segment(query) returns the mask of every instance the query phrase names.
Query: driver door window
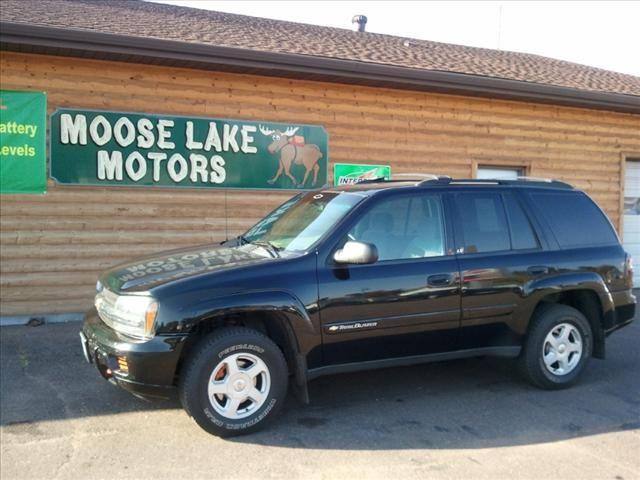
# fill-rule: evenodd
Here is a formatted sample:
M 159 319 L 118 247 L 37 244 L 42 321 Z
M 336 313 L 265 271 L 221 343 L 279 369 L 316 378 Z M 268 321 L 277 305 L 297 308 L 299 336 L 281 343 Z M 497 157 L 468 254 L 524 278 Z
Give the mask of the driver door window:
M 349 233 L 349 239 L 373 244 L 377 247 L 380 261 L 443 256 L 445 252 L 445 242 L 442 207 L 440 196 L 436 194 L 426 194 L 422 195 L 406 196 L 384 200 L 375 206 L 361 218 Z

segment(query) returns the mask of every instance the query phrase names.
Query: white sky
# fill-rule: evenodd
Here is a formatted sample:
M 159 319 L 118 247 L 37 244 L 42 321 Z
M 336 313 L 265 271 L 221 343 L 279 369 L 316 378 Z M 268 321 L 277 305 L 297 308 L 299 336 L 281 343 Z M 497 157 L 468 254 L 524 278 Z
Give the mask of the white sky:
M 164 3 L 298 22 L 345 28 L 352 28 L 351 19 L 356 13 L 368 16 L 367 31 L 442 42 L 531 53 L 561 59 L 640 76 L 640 1 L 551 2 L 507 1 L 323 1 L 308 0 L 286 1 L 264 1 L 154 0 Z

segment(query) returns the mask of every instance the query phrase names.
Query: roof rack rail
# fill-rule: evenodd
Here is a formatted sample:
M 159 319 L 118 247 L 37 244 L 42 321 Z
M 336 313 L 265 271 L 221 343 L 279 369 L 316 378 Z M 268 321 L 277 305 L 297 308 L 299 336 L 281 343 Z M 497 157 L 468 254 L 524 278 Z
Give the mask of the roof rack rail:
M 511 180 L 505 179 L 505 182 L 517 183 L 518 182 L 534 184 L 543 185 L 556 186 L 554 187 L 573 189 L 573 185 L 556 179 L 550 178 L 540 177 L 522 176 L 518 176 L 515 180 Z
M 437 174 L 421 173 L 401 173 L 397 174 L 394 174 L 389 180 L 384 177 L 379 177 L 361 180 L 355 183 L 360 184 L 388 182 L 416 182 L 416 186 L 426 182 L 435 181 L 440 181 L 443 179 L 450 179 L 450 177 L 435 175 Z
M 360 184 L 375 183 L 389 181 L 384 177 L 374 177 L 376 178 L 365 179 L 359 180 L 354 183 L 355 184 Z
M 509 185 L 521 185 L 525 184 L 529 186 L 552 186 L 558 188 L 573 189 L 574 187 L 568 183 L 553 179 L 530 177 L 518 177 L 515 179 L 477 179 L 453 179 L 445 176 L 435 179 L 420 181 L 420 185 L 443 183 L 452 184 L 486 184 Z
M 392 174 L 392 180 L 404 178 L 408 180 L 436 180 L 440 177 L 438 175 L 429 173 L 400 173 L 396 174 Z
M 415 185 L 419 186 L 443 184 L 478 184 L 501 185 L 517 185 L 538 186 L 548 186 L 566 189 L 573 189 L 573 186 L 565 182 L 548 178 L 519 176 L 514 179 L 502 179 L 498 178 L 494 179 L 455 179 L 451 177 L 443 175 L 416 173 L 403 173 L 394 175 L 390 180 L 383 177 L 358 181 L 358 184 L 389 182 L 416 182 Z

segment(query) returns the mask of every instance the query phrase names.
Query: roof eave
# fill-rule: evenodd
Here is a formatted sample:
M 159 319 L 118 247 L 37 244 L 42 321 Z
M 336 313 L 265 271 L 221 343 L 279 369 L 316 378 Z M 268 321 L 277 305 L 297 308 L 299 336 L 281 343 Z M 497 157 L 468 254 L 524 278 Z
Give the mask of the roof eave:
M 0 25 L 0 49 L 25 52 L 187 67 L 296 78 L 457 94 L 633 113 L 640 114 L 640 96 L 582 90 L 544 84 L 449 72 L 414 69 L 403 67 L 296 54 L 270 52 L 199 44 L 161 39 L 57 28 L 2 21 Z

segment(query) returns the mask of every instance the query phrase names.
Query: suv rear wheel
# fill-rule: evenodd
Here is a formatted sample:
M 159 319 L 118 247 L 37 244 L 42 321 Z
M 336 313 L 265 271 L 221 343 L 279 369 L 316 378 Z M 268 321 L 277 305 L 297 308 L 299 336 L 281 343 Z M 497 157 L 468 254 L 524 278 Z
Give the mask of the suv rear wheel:
M 263 428 L 267 422 L 277 414 L 285 399 L 288 382 L 288 371 L 285 359 L 279 347 L 269 338 L 256 331 L 240 327 L 231 327 L 215 331 L 201 342 L 186 363 L 180 383 L 180 400 L 187 413 L 204 429 L 210 433 L 223 437 L 248 433 Z
M 535 386 L 546 389 L 556 389 L 568 387 L 575 382 L 584 368 L 592 352 L 592 334 L 589 322 L 580 311 L 565 305 L 552 304 L 538 309 L 532 322 L 532 326 L 519 361 L 525 377 Z

